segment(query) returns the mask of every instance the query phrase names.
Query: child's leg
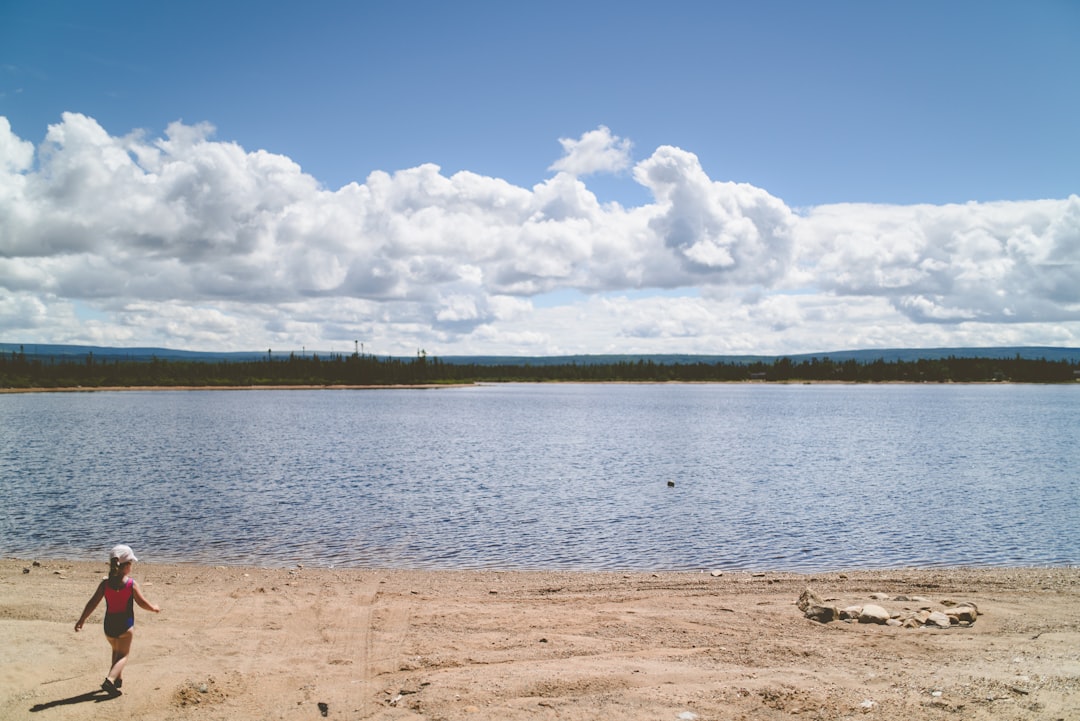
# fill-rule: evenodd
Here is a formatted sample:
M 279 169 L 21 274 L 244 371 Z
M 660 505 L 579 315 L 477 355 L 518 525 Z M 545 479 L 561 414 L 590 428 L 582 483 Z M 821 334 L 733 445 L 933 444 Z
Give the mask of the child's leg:
M 111 681 L 115 682 L 121 679 L 124 667 L 125 666 L 133 638 L 133 630 L 130 630 L 118 637 L 107 637 L 111 647 L 111 667 L 107 678 Z

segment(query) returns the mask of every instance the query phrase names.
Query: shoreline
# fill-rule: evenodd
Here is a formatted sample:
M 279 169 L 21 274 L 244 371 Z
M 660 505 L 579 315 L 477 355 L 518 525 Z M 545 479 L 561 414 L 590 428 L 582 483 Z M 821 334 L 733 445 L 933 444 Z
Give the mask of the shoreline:
M 950 381 L 946 382 L 914 381 L 782 380 L 778 381 L 756 380 L 712 381 L 628 381 L 616 380 L 594 381 L 587 380 L 519 381 L 468 381 L 448 383 L 399 384 L 339 384 L 231 385 L 124 386 L 30 387 L 0 387 L 0 394 L 33 393 L 74 393 L 136 391 L 251 391 L 264 390 L 364 390 L 395 389 L 447 389 L 510 384 L 535 385 L 764 385 L 772 386 L 793 385 L 912 386 L 930 385 L 935 386 L 1023 385 L 1028 386 L 1067 386 L 1080 384 L 1080 379 L 1071 381 L 1053 382 L 980 381 Z
M 425 389 L 465 387 L 477 384 L 471 383 L 444 384 L 434 383 L 428 384 L 346 385 L 342 384 L 324 385 L 245 385 L 211 386 L 182 385 L 178 386 L 108 386 L 64 387 L 49 388 L 43 387 L 11 388 L 0 388 L 0 394 L 9 393 L 71 393 L 133 391 L 168 391 L 172 390 L 185 391 L 195 390 L 206 391 L 214 390 L 227 391 L 271 390 L 366 390 L 389 389 Z
M 450 567 L 395 565 L 324 565 L 294 560 L 272 563 L 226 560 L 213 562 L 201 559 L 139 561 L 139 565 L 172 566 L 188 568 L 240 569 L 250 571 L 288 571 L 296 569 L 321 572 L 374 573 L 389 573 L 532 574 L 611 575 L 643 574 L 676 575 L 710 574 L 736 576 L 780 576 L 806 579 L 840 575 L 850 577 L 863 575 L 896 574 L 991 574 L 1015 572 L 1022 573 L 1049 571 L 1080 572 L 1080 562 L 1043 563 L 963 564 L 930 566 L 908 565 L 886 566 L 846 566 L 831 568 L 796 569 L 761 566 L 736 568 L 705 566 L 690 568 L 641 568 L 629 567 L 595 568 L 578 567 L 474 566 Z M 90 557 L 31 554 L 20 552 L 6 552 L 0 556 L 0 562 L 31 564 L 94 564 L 99 562 Z M 101 562 L 107 570 L 108 562 Z
M 557 576 L 588 578 L 626 578 L 640 576 L 663 577 L 703 577 L 737 579 L 770 578 L 770 583 L 825 580 L 868 581 L 885 577 L 904 578 L 906 583 L 926 583 L 942 587 L 944 580 L 1012 581 L 1038 577 L 1042 574 L 1071 579 L 1080 588 L 1080 564 L 1068 563 L 1045 565 L 1028 564 L 864 567 L 839 567 L 831 569 L 793 570 L 763 568 L 710 568 L 676 569 L 634 568 L 595 569 L 581 568 L 463 567 L 353 566 L 324 566 L 298 562 L 269 565 L 252 562 L 229 562 L 213 563 L 201 560 L 148 560 L 145 555 L 136 563 L 140 569 L 183 569 L 199 572 L 285 573 L 340 574 L 380 574 L 425 576 L 456 575 L 464 577 L 510 576 L 531 577 Z M 22 564 L 25 576 L 26 568 L 97 567 L 107 573 L 108 561 L 58 556 L 4 554 L 0 558 L 0 572 L 11 566 Z
M 946 715 L 960 719 L 1067 719 L 1080 704 L 1080 567 L 1020 567 L 854 570 L 807 574 L 782 572 L 410 570 L 160 564 L 144 559 L 132 571 L 147 597 L 164 609 L 159 615 L 136 611 L 136 633 L 123 696 L 107 701 L 106 712 L 158 721 L 182 718 L 254 720 L 320 718 L 377 719 L 709 719 L 870 718 L 886 721 Z M 0 718 L 32 720 L 45 708 L 59 720 L 100 718 L 95 691 L 106 668 L 108 648 L 100 632 L 101 607 L 78 635 L 71 628 L 108 563 L 4 558 L 0 564 Z M 832 604 L 869 603 L 872 593 L 887 596 L 886 606 L 948 603 L 976 603 L 980 617 L 969 626 L 937 630 L 844 622 L 819 623 L 806 619 L 794 604 L 807 586 Z

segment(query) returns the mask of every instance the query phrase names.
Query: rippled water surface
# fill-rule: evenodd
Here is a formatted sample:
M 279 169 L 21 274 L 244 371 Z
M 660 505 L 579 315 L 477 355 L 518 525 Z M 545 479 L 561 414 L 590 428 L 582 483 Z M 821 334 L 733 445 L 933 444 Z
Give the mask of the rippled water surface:
M 0 553 L 23 557 L 99 558 L 115 542 L 129 542 L 144 560 L 405 568 L 700 569 L 817 570 L 913 566 L 1080 564 L 1080 386 L 970 385 L 509 385 L 432 390 L 150 391 L 0 395 Z

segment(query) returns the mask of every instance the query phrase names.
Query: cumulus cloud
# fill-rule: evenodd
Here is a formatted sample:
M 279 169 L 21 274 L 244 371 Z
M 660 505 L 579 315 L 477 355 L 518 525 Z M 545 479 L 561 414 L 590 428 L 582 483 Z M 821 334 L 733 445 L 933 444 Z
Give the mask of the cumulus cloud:
M 12 132 L 10 122 L 6 117 L 0 116 L 0 162 L 5 173 L 5 180 L 12 178 L 7 173 L 24 171 L 29 168 L 33 160 L 34 148 L 32 143 L 17 138 Z
M 561 141 L 565 154 L 550 167 L 556 173 L 528 188 L 466 171 L 447 176 L 435 164 L 377 173 L 330 191 L 286 157 L 215 140 L 212 125 L 172 123 L 160 138 L 137 132 L 115 137 L 87 116 L 68 112 L 37 147 L 15 136 L 5 118 L 0 121 L 0 327 L 51 342 L 137 343 L 213 349 L 344 346 L 361 337 L 391 353 L 438 345 L 441 353 L 662 352 L 781 352 L 786 349 L 925 344 L 928 339 L 986 339 L 1076 344 L 1080 319 L 1080 198 L 941 206 L 830 205 L 797 213 L 761 187 L 710 179 L 692 152 L 664 145 L 632 167 L 632 178 L 651 193 L 653 201 L 634 207 L 599 202 L 582 177 L 630 169 L 630 143 L 603 127 Z M 559 291 L 576 291 L 580 299 L 566 307 L 535 307 L 533 298 Z M 681 290 L 685 297 L 649 297 L 650 292 Z
M 576 176 L 588 175 L 596 173 L 616 173 L 630 168 L 632 143 L 628 140 L 617 137 L 605 126 L 601 126 L 595 130 L 584 133 L 579 139 L 567 138 L 559 138 L 566 155 L 551 165 L 550 170 L 561 172 Z
M 817 286 L 843 296 L 884 297 L 906 316 L 919 322 L 948 322 L 973 321 L 994 323 L 1075 321 L 1080 318 L 1080 196 L 1060 200 L 936 206 L 831 205 L 813 209 L 799 224 L 801 263 L 813 269 Z
M 771 284 L 784 275 L 791 255 L 791 233 L 795 217 L 783 202 L 760 189 L 746 184 L 720 183 L 710 180 L 693 154 L 670 146 L 663 146 L 634 169 L 635 178 L 652 192 L 658 203 L 658 214 L 650 219 L 650 227 L 667 248 L 677 255 L 685 271 L 696 276 L 715 276 L 746 284 Z

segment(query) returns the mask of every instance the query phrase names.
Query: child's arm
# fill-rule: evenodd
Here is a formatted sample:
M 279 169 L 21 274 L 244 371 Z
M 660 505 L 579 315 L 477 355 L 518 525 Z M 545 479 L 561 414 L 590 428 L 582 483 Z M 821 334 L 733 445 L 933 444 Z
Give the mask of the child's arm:
M 136 603 L 143 609 L 156 613 L 160 612 L 160 607 L 152 603 L 143 595 L 137 582 L 133 582 L 133 593 Z
M 96 608 L 104 596 L 106 580 L 103 579 L 95 592 L 86 605 L 81 615 L 74 628 L 76 632 L 81 630 L 86 620 Z

